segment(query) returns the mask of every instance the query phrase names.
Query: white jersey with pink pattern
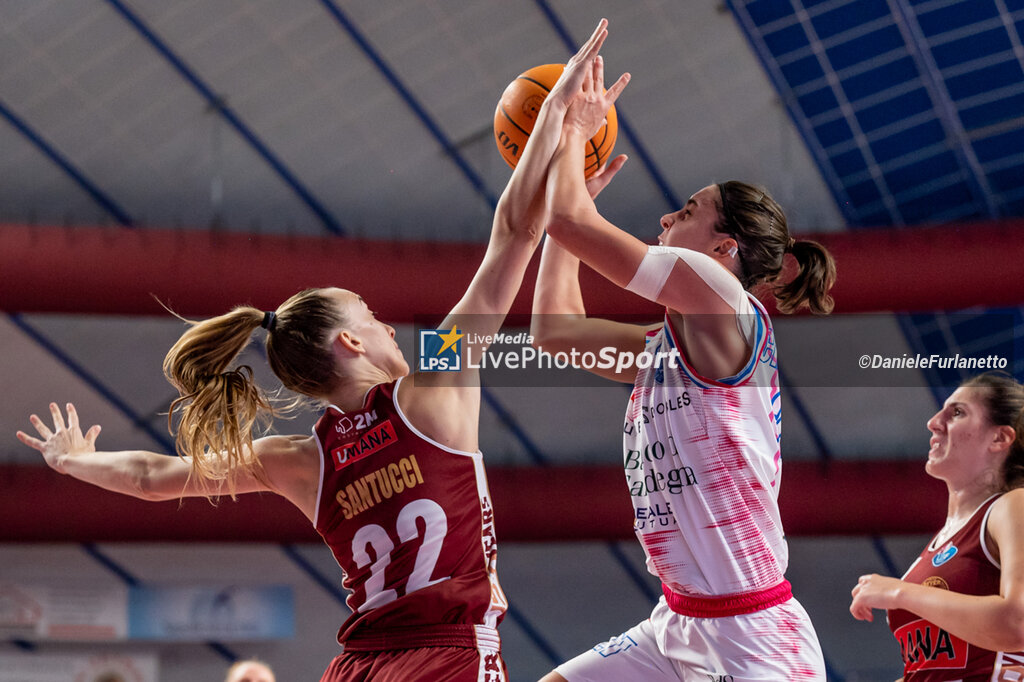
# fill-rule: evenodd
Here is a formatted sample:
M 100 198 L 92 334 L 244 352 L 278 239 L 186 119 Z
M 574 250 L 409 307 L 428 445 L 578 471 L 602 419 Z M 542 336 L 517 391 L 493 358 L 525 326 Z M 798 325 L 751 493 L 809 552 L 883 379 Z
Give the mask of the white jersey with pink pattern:
M 647 334 L 646 351 L 653 354 L 679 352 L 638 372 L 628 406 L 624 428 L 624 467 L 635 514 L 635 531 L 647 555 L 647 569 L 676 593 L 697 596 L 725 595 L 763 590 L 781 583 L 789 559 L 777 504 L 780 476 L 781 401 L 775 341 L 770 319 L 757 299 L 748 294 L 753 310 L 740 318 L 747 323 L 752 350 L 749 361 L 737 375 L 713 381 L 699 376 L 687 363 L 668 315 L 661 329 Z

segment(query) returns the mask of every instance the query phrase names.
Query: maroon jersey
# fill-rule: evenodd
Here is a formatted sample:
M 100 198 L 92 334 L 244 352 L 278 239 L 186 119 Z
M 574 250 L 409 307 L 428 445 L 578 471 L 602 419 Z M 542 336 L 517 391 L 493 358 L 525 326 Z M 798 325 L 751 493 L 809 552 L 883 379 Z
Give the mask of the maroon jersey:
M 492 509 L 480 452 L 470 453 L 446 448 L 423 435 L 406 419 L 394 397 L 400 381 L 373 387 L 366 395 L 362 410 L 346 413 L 331 405 L 313 428 L 321 455 L 321 480 L 314 525 L 332 551 L 344 574 L 344 587 L 351 592 L 346 602 L 354 613 L 338 630 L 339 643 L 368 628 L 404 628 L 444 624 L 497 626 L 508 606 L 496 576 L 496 545 Z
M 904 681 L 909 682 L 974 682 L 1024 679 L 1024 652 L 1009 653 L 986 650 L 966 642 L 908 611 L 896 609 L 887 612 L 889 626 L 900 645 L 904 663 Z M 999 595 L 1000 583 L 1000 570 L 985 543 L 985 530 L 989 512 L 998 495 L 983 503 L 963 528 L 947 541 L 937 546 L 934 540 L 925 549 L 904 576 L 903 580 L 970 595 Z

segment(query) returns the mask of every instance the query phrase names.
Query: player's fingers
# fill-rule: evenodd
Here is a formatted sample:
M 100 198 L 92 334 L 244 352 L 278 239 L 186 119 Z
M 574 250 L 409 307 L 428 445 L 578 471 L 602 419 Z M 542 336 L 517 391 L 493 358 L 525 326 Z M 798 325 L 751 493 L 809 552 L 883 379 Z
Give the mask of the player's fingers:
M 584 75 L 589 73 L 591 64 L 597 55 L 607 33 L 601 27 L 600 23 L 598 28 L 592 36 L 568 62 L 565 70 L 572 78 L 579 78 L 578 72 L 582 69 Z M 603 19 L 602 22 L 607 23 Z
M 604 81 L 604 63 L 602 55 L 597 55 L 593 62 L 591 70 L 591 79 L 595 90 L 599 88 L 603 91 Z
M 610 104 L 613 104 L 631 80 L 631 74 L 627 72 L 622 74 L 616 82 L 607 90 L 606 96 Z
M 569 62 L 586 63 L 594 59 L 600 50 L 607 35 L 606 24 L 607 26 L 607 20 L 602 19 L 592 35 L 581 47 Z
M 585 65 L 582 69 L 582 74 L 580 78 L 580 91 L 586 94 L 591 93 L 594 89 L 593 76 L 593 72 L 592 68 L 586 68 Z
M 607 165 L 605 172 L 609 174 L 613 175 L 621 169 L 628 159 L 627 154 L 619 154 Z
M 43 446 L 43 442 L 26 434 L 21 431 L 17 431 L 16 436 L 22 443 L 37 450 L 41 450 Z
M 607 30 L 603 30 L 598 34 L 594 43 L 587 54 L 587 59 L 592 59 L 597 56 L 608 34 Z
M 88 431 L 85 435 L 85 438 L 88 443 L 94 447 L 95 447 L 95 442 L 97 438 L 101 431 L 101 425 L 93 425 Z
M 592 198 L 596 198 L 610 182 L 617 172 L 621 169 L 627 158 L 625 154 L 620 154 L 609 163 L 603 166 L 586 181 L 586 185 L 588 192 Z
M 69 430 L 73 431 L 79 428 L 79 422 L 77 413 L 72 403 L 68 402 L 66 406 L 67 414 L 67 421 Z
M 59 406 L 52 401 L 49 406 L 55 428 L 58 431 L 66 429 L 63 414 Z
M 49 439 L 54 433 L 42 421 L 36 414 L 31 414 L 29 420 L 43 439 Z
M 580 51 L 588 58 L 592 58 L 595 53 L 599 50 L 608 34 L 607 29 L 608 23 L 607 19 L 602 18 L 589 39 L 585 42 Z

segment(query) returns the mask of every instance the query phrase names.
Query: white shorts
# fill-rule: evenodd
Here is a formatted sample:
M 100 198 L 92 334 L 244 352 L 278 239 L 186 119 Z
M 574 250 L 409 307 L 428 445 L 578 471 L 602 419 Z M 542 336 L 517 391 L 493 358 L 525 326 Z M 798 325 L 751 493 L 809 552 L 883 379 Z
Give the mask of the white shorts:
M 654 682 L 741 682 L 756 681 L 791 682 L 825 682 L 826 676 L 822 652 L 809 617 L 796 599 L 755 613 L 719 618 L 697 618 L 680 615 L 671 611 L 662 596 L 649 618 L 629 630 L 557 667 L 556 671 L 570 682 L 621 682 L 625 680 L 642 680 Z

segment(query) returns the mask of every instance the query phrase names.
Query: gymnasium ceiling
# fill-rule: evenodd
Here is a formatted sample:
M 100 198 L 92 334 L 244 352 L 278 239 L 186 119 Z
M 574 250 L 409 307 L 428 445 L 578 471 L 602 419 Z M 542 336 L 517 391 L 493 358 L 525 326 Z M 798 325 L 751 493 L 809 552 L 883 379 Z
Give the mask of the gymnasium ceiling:
M 609 81 L 625 70 L 634 76 L 618 105 L 620 128 L 616 149 L 631 160 L 598 200 L 605 215 L 640 237 L 653 238 L 659 218 L 707 183 L 737 178 L 765 185 L 781 201 L 797 234 L 955 222 L 970 232 L 974 220 L 1020 219 L 1024 211 L 1024 0 L 753 0 L 517 0 L 0 0 L 0 223 L 225 231 L 322 237 L 344 236 L 397 241 L 484 242 L 494 205 L 511 171 L 497 153 L 491 130 L 495 103 L 508 81 L 538 63 L 564 62 L 603 15 L 612 32 L 604 49 Z M 160 448 L 168 389 L 159 375 L 159 361 L 180 330 L 172 323 L 12 315 L 0 324 L 5 382 L 23 387 L 23 400 L 0 411 L 5 433 L 23 427 L 25 411 L 76 396 L 53 395 L 52 386 L 74 383 L 82 396 L 100 397 L 99 420 L 118 423 L 127 443 L 142 423 Z M 856 427 L 822 436 L 819 394 L 791 412 L 788 440 L 806 453 L 888 452 L 919 441 L 923 426 L 901 441 L 894 435 L 909 423 L 905 410 L 893 409 L 872 437 Z M 981 350 L 1007 330 L 927 314 L 884 324 L 910 352 Z M 932 392 L 911 423 L 922 423 L 954 376 L 928 376 Z M 850 395 L 831 408 L 844 414 L 864 400 Z M 1019 347 L 1024 321 L 1017 307 L 1010 311 Z M 1024 251 L 1019 242 L 1001 242 L 992 248 Z M 516 406 L 530 416 L 533 402 L 527 397 Z M 1013 371 L 1024 373 L 1024 352 Z
M 908 0 L 604 1 L 308 0 L 180 0 L 3 0 L 0 4 L 0 176 L 0 221 L 36 224 L 104 224 L 399 239 L 481 241 L 509 171 L 496 152 L 490 129 L 495 102 L 508 81 L 531 65 L 564 61 L 602 15 L 610 19 L 611 36 L 604 51 L 610 79 L 626 69 L 635 76 L 618 106 L 622 124 L 617 148 L 632 159 L 601 202 L 611 217 L 639 235 L 651 235 L 656 219 L 705 183 L 735 177 L 765 184 L 787 205 L 794 229 L 804 232 L 1019 216 L 1024 208 L 1024 65 L 1022 0 Z

